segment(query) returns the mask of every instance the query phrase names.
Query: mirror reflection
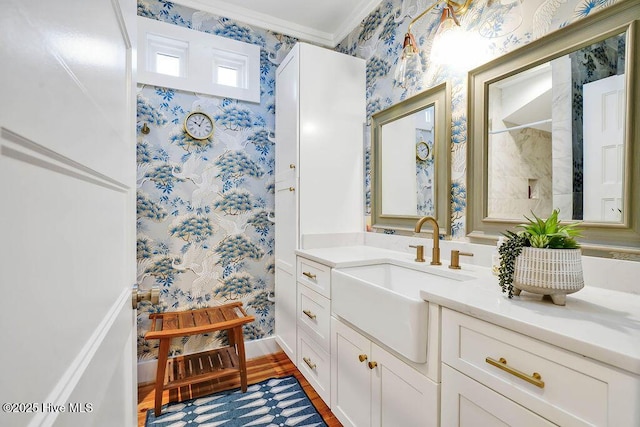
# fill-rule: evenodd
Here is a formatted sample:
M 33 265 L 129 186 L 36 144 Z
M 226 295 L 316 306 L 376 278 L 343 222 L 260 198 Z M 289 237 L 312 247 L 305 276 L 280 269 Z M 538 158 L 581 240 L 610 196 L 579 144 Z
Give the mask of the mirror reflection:
M 434 128 L 435 106 L 432 104 L 424 109 L 383 125 L 382 130 L 381 156 L 383 160 L 381 166 L 382 211 L 383 215 L 423 216 L 428 215 L 435 216 L 434 143 Z
M 548 216 L 554 208 L 559 208 L 561 219 L 594 222 L 619 223 L 623 221 L 623 202 L 625 151 L 625 32 L 608 38 L 542 64 L 491 83 L 488 87 L 488 180 L 487 213 L 490 218 L 505 219 L 519 219 L 532 212 L 541 217 Z
M 372 150 L 372 171 L 371 224 L 373 228 L 413 231 L 418 217 L 431 216 L 437 218 L 440 234 L 448 234 L 450 221 L 448 197 L 451 120 L 450 106 L 451 104 L 449 83 L 444 82 L 372 115 L 371 122 Z

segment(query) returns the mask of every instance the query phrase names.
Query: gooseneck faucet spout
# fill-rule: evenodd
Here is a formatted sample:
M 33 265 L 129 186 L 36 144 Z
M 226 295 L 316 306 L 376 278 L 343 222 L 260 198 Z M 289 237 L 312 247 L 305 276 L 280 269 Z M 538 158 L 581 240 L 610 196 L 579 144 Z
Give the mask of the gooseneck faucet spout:
M 425 216 L 418 220 L 415 227 L 415 233 L 420 233 L 422 226 L 425 222 L 430 222 L 433 227 L 433 241 L 432 258 L 430 264 L 433 265 L 441 265 L 440 257 L 439 238 L 439 226 L 436 219 L 430 216 Z

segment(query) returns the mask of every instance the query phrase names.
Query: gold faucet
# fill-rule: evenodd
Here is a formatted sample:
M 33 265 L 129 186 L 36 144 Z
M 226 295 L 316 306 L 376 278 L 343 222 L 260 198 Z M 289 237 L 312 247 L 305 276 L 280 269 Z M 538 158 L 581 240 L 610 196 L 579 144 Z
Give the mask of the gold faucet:
M 440 257 L 439 238 L 439 227 L 437 221 L 434 217 L 429 216 L 425 216 L 420 219 L 416 224 L 415 229 L 415 233 L 420 233 L 422 226 L 425 222 L 430 222 L 433 227 L 433 244 L 431 265 L 441 265 Z

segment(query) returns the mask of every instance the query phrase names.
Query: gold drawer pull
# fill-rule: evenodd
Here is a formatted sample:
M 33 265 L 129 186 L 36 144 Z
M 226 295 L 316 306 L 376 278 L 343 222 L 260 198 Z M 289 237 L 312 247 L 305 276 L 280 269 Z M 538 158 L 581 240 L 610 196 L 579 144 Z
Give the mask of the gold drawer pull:
M 531 375 L 526 374 L 507 365 L 506 359 L 502 358 L 498 360 L 492 359 L 494 358 L 487 357 L 485 362 L 496 367 L 502 370 L 534 385 L 540 388 L 544 388 L 545 384 L 541 377 L 539 373 L 535 372 Z
M 314 314 L 309 310 L 303 310 L 303 313 L 311 319 L 316 319 L 316 315 Z
M 295 188 L 293 187 L 289 187 L 289 191 L 291 192 L 295 191 Z
M 360 362 L 363 362 L 367 360 L 368 358 L 369 357 L 365 354 L 360 354 L 358 357 Z
M 291 164 L 289 165 L 290 169 L 295 169 L 296 165 L 295 167 L 295 164 Z
M 368 362 L 368 366 L 370 369 L 374 369 L 377 365 L 377 362 L 373 361 L 369 361 L 371 362 Z
M 310 279 L 314 280 L 316 279 L 316 275 L 309 272 L 303 272 L 302 274 Z
M 303 357 L 303 361 L 307 364 L 310 369 L 315 370 L 316 368 L 316 364 L 312 363 L 310 359 L 306 357 Z

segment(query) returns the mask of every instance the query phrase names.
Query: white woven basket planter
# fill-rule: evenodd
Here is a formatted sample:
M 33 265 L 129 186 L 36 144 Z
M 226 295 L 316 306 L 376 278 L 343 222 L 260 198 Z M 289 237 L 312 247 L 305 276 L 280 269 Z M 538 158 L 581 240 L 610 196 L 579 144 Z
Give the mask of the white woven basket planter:
M 584 284 L 580 249 L 550 249 L 523 247 L 520 255 L 516 258 L 515 263 L 513 285 L 513 293 L 518 296 L 521 290 L 550 296 L 554 304 L 565 305 L 567 294 L 576 292 L 583 288 Z

